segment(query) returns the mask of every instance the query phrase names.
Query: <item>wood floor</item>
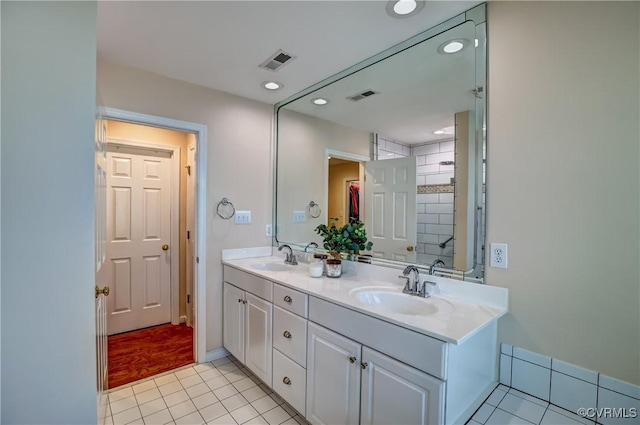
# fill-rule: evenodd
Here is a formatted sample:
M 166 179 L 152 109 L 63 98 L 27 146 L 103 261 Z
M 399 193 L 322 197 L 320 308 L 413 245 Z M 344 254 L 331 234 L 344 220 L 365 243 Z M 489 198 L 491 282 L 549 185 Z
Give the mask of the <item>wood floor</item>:
M 109 388 L 113 388 L 189 364 L 193 362 L 193 329 L 184 324 L 178 325 L 167 324 L 111 336 L 108 337 L 108 380 Z

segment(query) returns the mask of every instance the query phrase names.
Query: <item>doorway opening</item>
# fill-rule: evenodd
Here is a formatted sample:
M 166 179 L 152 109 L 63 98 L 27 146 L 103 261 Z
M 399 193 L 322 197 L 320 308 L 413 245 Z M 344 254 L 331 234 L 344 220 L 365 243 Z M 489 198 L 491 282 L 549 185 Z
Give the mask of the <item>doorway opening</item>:
M 204 291 L 198 291 L 197 239 L 202 231 L 197 225 L 198 221 L 197 165 L 199 142 L 207 136 L 186 125 L 181 127 L 156 122 L 169 120 L 147 116 L 136 117 L 141 119 L 131 120 L 131 113 L 107 109 L 104 114 L 107 137 L 106 219 L 107 223 L 106 248 L 107 281 L 113 295 L 107 298 L 108 357 L 109 389 L 189 364 L 203 357 L 204 338 L 199 338 L 201 321 L 196 316 L 198 300 L 204 297 Z
M 331 157 L 328 161 L 328 222 L 328 226 L 335 217 L 335 226 L 340 227 L 354 220 L 359 220 L 360 204 L 359 200 L 360 176 L 360 162 L 335 157 Z

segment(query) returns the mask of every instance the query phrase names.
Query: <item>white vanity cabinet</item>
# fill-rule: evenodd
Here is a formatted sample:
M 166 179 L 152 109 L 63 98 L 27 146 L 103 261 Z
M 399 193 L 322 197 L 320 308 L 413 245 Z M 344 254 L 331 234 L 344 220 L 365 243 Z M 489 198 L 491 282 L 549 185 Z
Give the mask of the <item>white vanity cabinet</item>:
M 272 382 L 272 340 L 273 306 L 271 302 L 273 294 L 273 283 L 268 280 L 225 266 L 224 271 L 223 306 L 223 344 L 226 349 L 253 372 L 262 381 L 271 386 Z
M 246 303 L 244 291 L 226 282 L 225 281 L 223 289 L 223 343 L 225 348 L 235 357 L 239 360 L 244 363 L 245 347 L 245 310 L 244 303 Z
M 306 372 L 307 356 L 307 329 L 308 295 L 275 283 L 274 290 L 273 352 L 273 389 L 286 401 L 302 415 L 306 415 L 306 400 L 307 378 Z
M 473 333 L 456 342 L 440 339 L 345 305 L 325 294 L 320 297 L 309 291 L 304 292 L 296 284 L 298 277 L 294 274 L 285 285 L 280 277 L 270 280 L 225 264 L 223 297 L 224 313 L 223 333 L 224 347 L 314 425 L 344 424 L 379 425 L 395 424 L 450 425 L 466 422 L 496 385 L 496 359 L 497 321 L 493 320 L 475 329 Z M 467 311 L 480 315 L 478 308 L 468 307 Z M 329 293 L 336 290 L 334 283 L 330 282 Z M 456 307 L 465 310 L 464 303 Z
M 270 386 L 271 385 L 272 373 L 272 304 L 249 293 L 246 293 L 246 325 L 245 329 L 246 335 L 245 339 L 246 343 L 244 364 L 259 378 Z
M 443 406 L 445 383 L 438 379 L 367 347 L 363 347 L 362 353 L 361 396 L 361 412 L 360 425 L 385 425 L 389 424 L 406 425 L 418 425 L 438 424 L 443 422 Z
M 381 353 L 313 323 L 309 323 L 307 374 L 307 420 L 314 424 L 375 424 L 384 425 L 391 424 L 422 425 L 442 423 L 444 386 L 444 382 Z
M 360 396 L 361 345 L 338 334 L 313 323 L 309 323 L 308 331 L 307 376 L 307 406 L 306 419 L 313 424 L 331 425 L 338 424 L 359 424 Z

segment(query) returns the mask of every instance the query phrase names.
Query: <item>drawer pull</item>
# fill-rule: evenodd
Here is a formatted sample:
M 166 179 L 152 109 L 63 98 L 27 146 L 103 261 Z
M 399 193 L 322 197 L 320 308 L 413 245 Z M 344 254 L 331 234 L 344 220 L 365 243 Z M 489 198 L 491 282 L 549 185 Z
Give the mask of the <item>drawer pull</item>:
M 286 302 L 290 304 L 292 303 L 292 298 L 288 295 L 287 295 L 282 299 Z
M 283 379 L 283 383 L 287 385 L 291 385 L 291 381 L 288 377 L 284 377 Z
M 365 363 L 361 363 L 361 367 L 363 370 L 367 368 L 368 364 L 368 362 L 363 362 Z
M 353 356 L 349 357 L 350 364 L 351 362 L 352 364 L 356 362 L 357 358 L 354 356 Z
M 288 331 L 284 331 L 283 336 L 286 338 L 290 339 L 292 336 L 290 332 Z

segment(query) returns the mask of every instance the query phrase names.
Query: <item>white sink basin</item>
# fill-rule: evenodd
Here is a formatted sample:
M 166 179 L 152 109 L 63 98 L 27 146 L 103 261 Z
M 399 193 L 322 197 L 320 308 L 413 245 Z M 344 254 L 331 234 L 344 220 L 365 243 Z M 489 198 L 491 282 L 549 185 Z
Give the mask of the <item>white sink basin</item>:
M 286 265 L 282 263 L 266 262 L 262 262 L 260 263 L 256 263 L 250 264 L 249 268 L 250 267 L 257 270 L 272 271 L 282 271 L 291 270 L 292 266 Z
M 431 297 L 427 298 L 386 290 L 361 289 L 352 291 L 351 295 L 355 297 L 359 302 L 375 309 L 403 315 L 416 315 L 421 316 L 432 315 L 439 312 L 453 312 L 454 306 L 448 302 L 441 299 Z

